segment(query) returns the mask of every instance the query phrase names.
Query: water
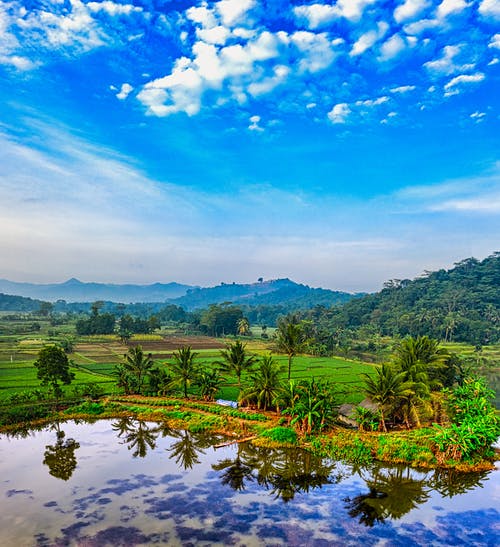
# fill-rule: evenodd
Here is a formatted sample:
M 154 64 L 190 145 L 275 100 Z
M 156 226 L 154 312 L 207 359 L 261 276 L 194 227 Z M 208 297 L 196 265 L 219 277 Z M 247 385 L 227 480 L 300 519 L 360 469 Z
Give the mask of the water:
M 222 439 L 180 431 L 172 431 L 163 426 L 126 419 L 88 423 L 67 422 L 17 437 L 0 436 L 0 546 L 61 546 L 212 545 L 247 545 L 327 546 L 500 545 L 500 479 L 498 471 L 463 475 L 454 472 L 436 471 L 420 472 L 403 467 L 355 467 L 318 459 L 305 451 L 261 449 L 245 444 L 213 448 Z

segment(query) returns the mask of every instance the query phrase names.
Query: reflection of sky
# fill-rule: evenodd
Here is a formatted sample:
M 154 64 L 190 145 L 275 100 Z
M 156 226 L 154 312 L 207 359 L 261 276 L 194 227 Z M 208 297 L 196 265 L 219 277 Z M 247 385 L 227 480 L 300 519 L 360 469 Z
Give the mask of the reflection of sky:
M 205 455 L 199 454 L 200 463 L 187 472 L 179 468 L 167 450 L 176 439 L 158 436 L 155 450 L 149 450 L 145 458 L 134 458 L 105 420 L 91 425 L 62 424 L 67 438 L 73 438 L 81 444 L 75 453 L 79 465 L 67 482 L 51 476 L 42 462 L 46 445 L 56 443 L 56 431 L 41 431 L 26 439 L 8 439 L 0 436 L 0 459 L 2 463 L 0 529 L 0 544 L 7 547 L 15 545 L 141 545 L 154 543 L 171 545 L 206 544 L 361 545 L 383 544 L 390 545 L 494 545 L 498 530 L 499 477 L 492 472 L 482 486 L 463 495 L 444 499 L 435 491 L 428 501 L 399 520 L 367 527 L 347 515 L 344 499 L 368 492 L 368 488 L 357 475 L 351 476 L 349 467 L 339 465 L 334 472 L 342 472 L 343 480 L 306 493 L 298 493 L 288 504 L 276 499 L 254 481 L 246 482 L 244 491 L 235 492 L 221 482 L 220 473 L 210 466 L 224 459 L 235 459 L 238 448 L 234 445 L 218 449 L 204 448 Z M 431 474 L 411 473 L 416 478 Z

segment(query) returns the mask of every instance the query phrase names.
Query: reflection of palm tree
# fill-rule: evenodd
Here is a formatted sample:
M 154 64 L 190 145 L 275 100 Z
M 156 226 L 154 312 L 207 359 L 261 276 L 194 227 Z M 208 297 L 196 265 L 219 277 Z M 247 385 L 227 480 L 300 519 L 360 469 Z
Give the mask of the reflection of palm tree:
M 325 465 L 321 458 L 317 457 L 306 451 L 257 447 L 247 443 L 238 444 L 238 450 L 236 458 L 223 460 L 212 466 L 215 471 L 224 471 L 221 475 L 223 484 L 227 484 L 232 488 L 239 491 L 244 490 L 246 483 L 256 480 L 259 485 L 270 490 L 271 494 L 286 501 L 291 500 L 297 493 L 307 492 L 312 488 L 317 488 L 332 482 L 331 472 L 335 468 L 333 464 Z
M 430 489 L 425 477 L 421 479 L 414 479 L 411 469 L 401 467 L 382 470 L 376 466 L 372 471 L 372 476 L 365 481 L 369 489 L 368 493 L 359 495 L 353 498 L 346 498 L 348 512 L 351 517 L 359 517 L 359 522 L 368 526 L 372 526 L 377 522 L 384 522 L 386 518 L 398 519 L 429 499 Z
M 65 433 L 59 429 L 59 424 L 57 424 L 57 441 L 55 445 L 46 445 L 45 450 L 43 464 L 48 466 L 50 475 L 66 481 L 71 477 L 77 465 L 75 450 L 81 446 L 73 439 L 64 440 Z
M 193 434 L 187 431 L 182 431 L 172 434 L 180 439 L 174 443 L 166 450 L 171 453 L 170 459 L 175 459 L 176 464 L 180 466 L 185 470 L 192 468 L 194 464 L 200 463 L 199 454 L 204 454 L 204 450 L 203 450 L 205 443 L 203 439 L 199 439 Z
M 234 460 L 226 459 L 212 465 L 212 468 L 216 471 L 224 471 L 221 475 L 222 480 L 222 484 L 230 486 L 233 490 L 242 491 L 245 489 L 245 481 L 249 482 L 254 480 L 252 467 L 244 463 L 240 457 L 239 451 L 238 454 Z
M 123 437 L 123 444 L 126 444 L 129 450 L 134 449 L 133 457 L 145 457 L 149 448 L 154 449 L 156 445 L 156 439 L 159 433 L 159 428 L 153 427 L 149 427 L 144 421 L 135 421 L 127 417 L 128 418 L 123 418 L 112 424 L 112 428 L 118 432 L 118 437 Z
M 478 486 L 482 487 L 482 482 L 487 476 L 488 472 L 467 473 L 463 473 L 453 469 L 436 469 L 433 473 L 428 482 L 431 487 L 440 493 L 443 497 L 447 497 L 451 498 L 456 495 L 460 495 L 465 493 L 470 490 L 477 488 Z

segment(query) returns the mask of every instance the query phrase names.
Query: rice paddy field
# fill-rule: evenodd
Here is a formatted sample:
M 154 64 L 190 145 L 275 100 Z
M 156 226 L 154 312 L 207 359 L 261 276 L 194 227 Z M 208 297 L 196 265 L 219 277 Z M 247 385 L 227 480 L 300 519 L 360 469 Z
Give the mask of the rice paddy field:
M 73 352 L 69 354 L 75 378 L 70 386 L 65 387 L 66 393 L 70 394 L 75 386 L 91 383 L 97 383 L 109 394 L 118 393 L 112 373 L 116 364 L 120 363 L 131 346 L 140 344 L 145 352 L 151 353 L 156 364 L 160 366 L 167 365 L 174 351 L 184 345 L 190 345 L 197 353 L 197 361 L 201 366 L 211 367 L 215 361 L 220 360 L 220 350 L 224 348 L 228 340 L 199 336 L 183 336 L 178 334 L 150 335 L 135 336 L 126 345 L 115 335 L 79 337 L 74 343 Z M 45 344 L 59 341 L 64 338 L 65 333 L 49 336 L 46 328 L 42 328 L 37 334 L 22 332 L 0 336 L 0 402 L 7 401 L 12 394 L 40 389 L 40 383 L 36 376 L 36 369 L 33 365 L 39 351 Z M 344 395 L 342 399 L 354 402 L 363 399 L 359 389 L 361 382 L 360 373 L 373 371 L 373 366 L 368 364 L 336 357 L 295 356 L 293 360 L 292 369 L 292 377 L 298 380 L 312 377 L 329 379 L 335 382 Z M 222 387 L 218 396 L 225 399 L 236 400 L 238 395 L 237 378 L 225 375 L 226 381 Z M 257 339 L 248 339 L 246 349 L 258 355 L 263 355 L 271 350 L 273 342 Z M 273 354 L 275 358 L 284 367 L 283 377 L 286 377 L 287 355 Z

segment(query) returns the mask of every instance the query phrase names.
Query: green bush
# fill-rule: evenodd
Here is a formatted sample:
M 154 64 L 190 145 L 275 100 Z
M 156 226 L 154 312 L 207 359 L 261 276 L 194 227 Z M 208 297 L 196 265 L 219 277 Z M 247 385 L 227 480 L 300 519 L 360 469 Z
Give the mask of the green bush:
M 263 432 L 262 436 L 270 439 L 275 442 L 295 444 L 297 441 L 297 435 L 296 430 L 285 427 L 277 427 L 270 429 Z
M 66 414 L 81 413 L 93 415 L 98 415 L 102 414 L 105 410 L 104 406 L 99 403 L 88 401 L 86 401 L 77 406 L 71 407 L 65 411 Z

